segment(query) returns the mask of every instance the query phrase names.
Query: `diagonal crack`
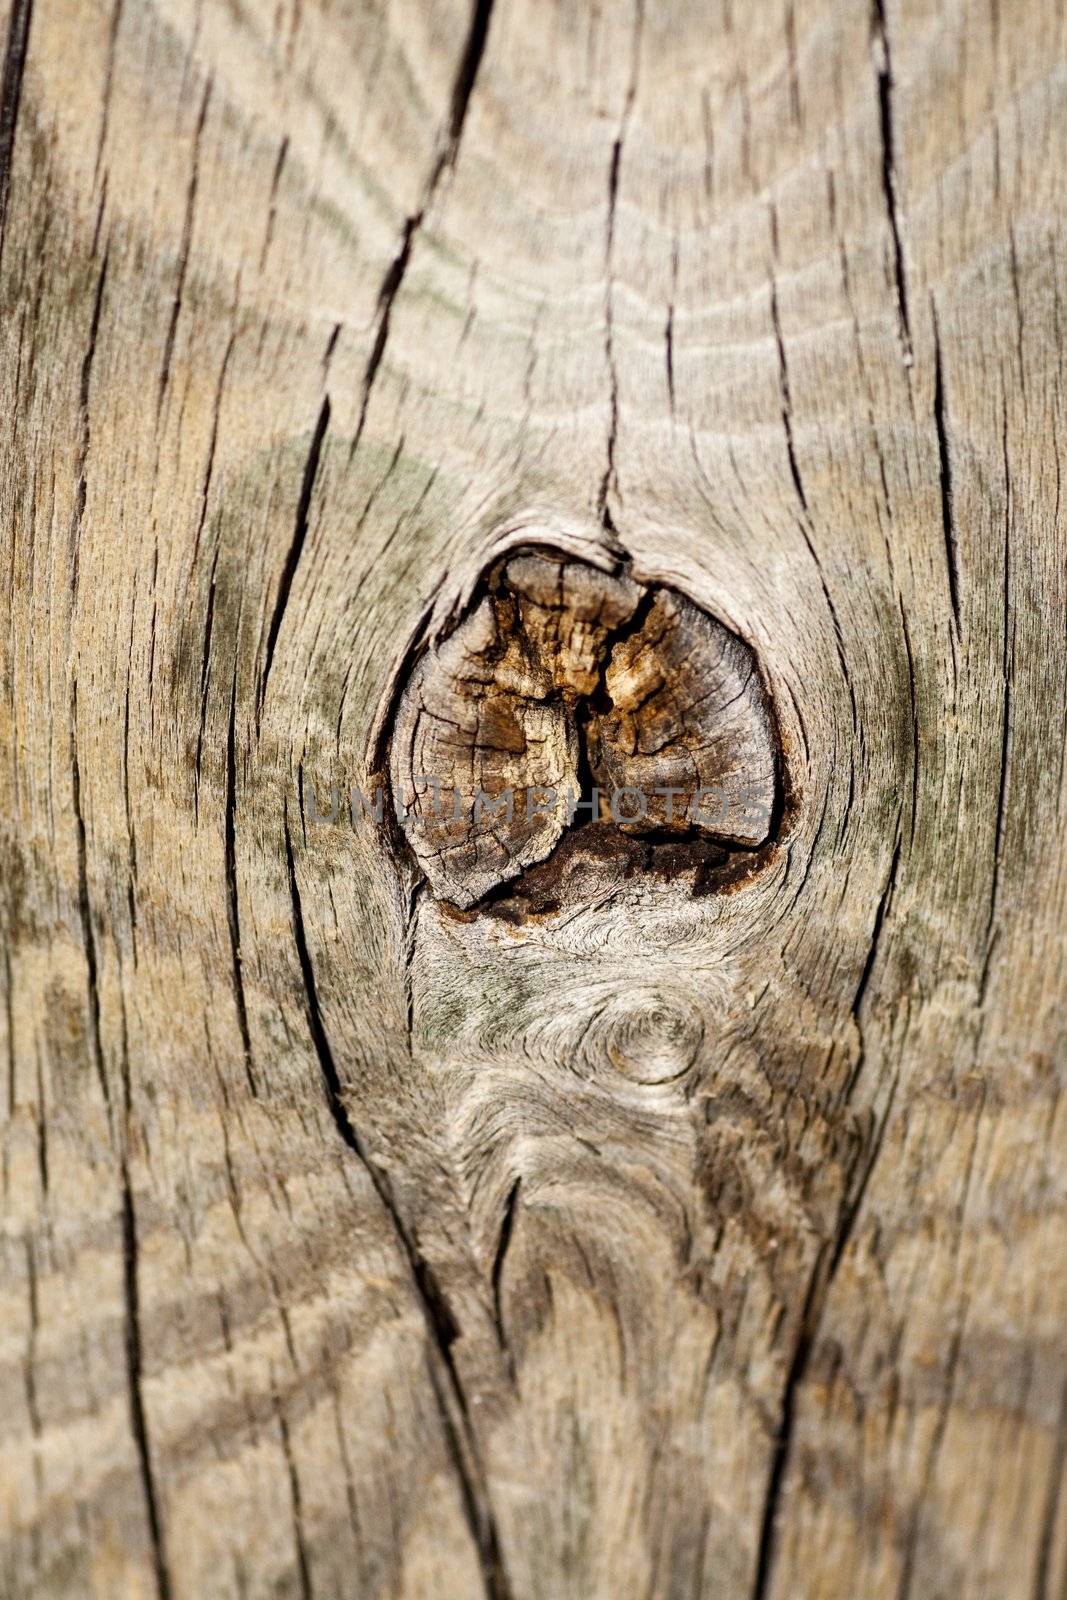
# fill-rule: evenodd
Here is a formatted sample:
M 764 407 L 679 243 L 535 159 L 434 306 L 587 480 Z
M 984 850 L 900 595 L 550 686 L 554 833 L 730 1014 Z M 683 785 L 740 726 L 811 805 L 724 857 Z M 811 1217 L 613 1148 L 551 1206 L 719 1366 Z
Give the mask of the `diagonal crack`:
M 430 1374 L 441 1417 L 443 1433 L 458 1479 L 467 1522 L 477 1554 L 487 1600 L 512 1600 L 489 1490 L 471 1420 L 467 1397 L 451 1348 L 461 1333 L 448 1300 L 400 1211 L 388 1173 L 373 1160 L 344 1103 L 340 1077 L 321 1011 L 300 896 L 287 814 L 284 832 L 294 937 L 302 976 L 308 1025 L 320 1069 L 329 1112 L 343 1144 L 358 1157 L 388 1218 L 408 1266 L 429 1339 Z M 438 1369 L 442 1369 L 446 1382 L 442 1390 Z
M 809 1369 L 836 1274 L 856 1225 L 873 1170 L 878 1161 L 893 1108 L 900 1074 L 896 1075 L 889 1087 L 884 1107 L 873 1128 L 865 1160 L 851 1163 L 834 1233 L 822 1241 L 811 1269 L 796 1338 L 783 1390 L 780 1420 L 765 1491 L 751 1600 L 767 1600 L 778 1550 L 777 1519 L 796 1436 L 795 1428 L 797 1401 Z M 875 913 L 866 956 L 850 1008 L 860 1036 L 858 1058 L 845 1093 L 847 1103 L 866 1054 L 860 1011 L 879 949 L 886 917 L 894 897 L 902 843 L 898 816 L 895 849 Z
M 257 727 L 266 698 L 267 686 L 282 621 L 290 596 L 296 572 L 307 536 L 312 495 L 319 468 L 323 446 L 331 415 L 330 399 L 327 393 L 322 403 L 307 456 L 297 505 L 293 535 L 282 572 L 267 638 L 264 668 L 258 695 Z
M 810 516 L 807 499 L 800 472 L 795 448 L 792 424 L 792 404 L 788 368 L 779 311 L 776 280 L 772 274 L 771 281 L 770 303 L 778 360 L 780 405 L 791 477 L 805 518 Z
M 348 460 L 354 458 L 363 434 L 372 393 L 387 343 L 393 306 L 402 286 L 409 266 L 415 238 L 432 203 L 444 173 L 454 167 L 472 94 L 486 45 L 494 0 L 474 0 L 467 39 L 458 63 L 451 96 L 447 127 L 438 139 L 438 148 L 417 209 L 406 218 L 402 228 L 399 247 L 385 274 L 378 294 L 375 336 L 364 377 L 360 413 Z
M 518 1205 L 521 1177 L 515 1177 L 507 1196 L 491 1273 L 491 1280 L 495 1326 L 500 1347 L 506 1354 L 509 1371 L 513 1384 L 516 1378 L 514 1356 L 509 1343 L 504 1319 L 502 1289 L 504 1267 L 513 1233 Z

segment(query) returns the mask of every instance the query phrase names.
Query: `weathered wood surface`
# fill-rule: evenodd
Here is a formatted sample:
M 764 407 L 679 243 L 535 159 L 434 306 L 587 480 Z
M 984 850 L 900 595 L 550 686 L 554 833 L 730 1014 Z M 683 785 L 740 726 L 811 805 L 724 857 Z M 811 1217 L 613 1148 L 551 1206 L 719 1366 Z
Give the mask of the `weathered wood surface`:
M 1055 1600 L 1067 1592 L 1066 1105 L 1067 573 L 1064 530 L 1067 21 L 1054 0 L 798 0 L 633 6 L 598 0 L 301 0 L 12 0 L 0 86 L 0 853 L 3 1251 L 0 1321 L 0 1594 L 15 1596 L 701 1597 L 729 1600 Z M 754 647 L 774 703 L 790 793 L 776 841 L 705 894 L 622 851 L 577 863 L 551 911 L 453 913 L 422 885 L 394 829 L 312 822 L 308 790 L 373 782 L 413 651 L 460 611 L 491 562 L 519 543 L 615 560 L 688 596 Z

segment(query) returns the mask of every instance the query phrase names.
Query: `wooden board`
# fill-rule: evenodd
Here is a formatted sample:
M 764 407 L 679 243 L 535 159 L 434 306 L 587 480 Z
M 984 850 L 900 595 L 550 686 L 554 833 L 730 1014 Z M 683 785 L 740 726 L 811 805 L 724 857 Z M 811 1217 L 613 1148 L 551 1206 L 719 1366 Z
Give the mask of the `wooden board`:
M 1054 0 L 757 0 L 473 0 L 9 0 L 0 25 L 0 970 L 3 1239 L 0 1281 L 0 1595 L 7 1596 L 771 1600 L 1057 1600 L 1067 1593 L 1067 950 L 1067 567 L 1064 530 L 1067 21 Z M 753 651 L 774 712 L 784 798 L 770 843 L 702 880 L 611 841 L 530 896 L 456 910 L 434 896 L 389 817 L 327 820 L 331 784 L 373 797 L 412 663 L 454 626 L 496 560 L 538 546 L 683 594 Z

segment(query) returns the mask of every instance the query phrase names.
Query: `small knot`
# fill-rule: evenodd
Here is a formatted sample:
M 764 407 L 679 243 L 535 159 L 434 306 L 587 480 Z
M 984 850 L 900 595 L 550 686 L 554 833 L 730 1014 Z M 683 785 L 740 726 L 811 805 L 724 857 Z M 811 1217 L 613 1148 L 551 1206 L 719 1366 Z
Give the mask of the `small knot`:
M 607 1062 L 616 1071 L 635 1084 L 658 1085 L 674 1082 L 689 1071 L 697 1057 L 704 1037 L 703 1021 L 695 1005 L 681 996 L 667 996 L 655 989 L 642 987 L 611 1000 L 598 1012 L 586 1035 L 584 1052 L 593 1058 L 591 1064 Z

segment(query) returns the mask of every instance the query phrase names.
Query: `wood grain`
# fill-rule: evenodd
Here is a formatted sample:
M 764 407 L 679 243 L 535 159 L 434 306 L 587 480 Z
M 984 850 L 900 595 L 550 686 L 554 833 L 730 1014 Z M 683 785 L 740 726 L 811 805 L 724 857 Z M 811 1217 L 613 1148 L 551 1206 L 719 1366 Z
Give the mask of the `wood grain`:
M 382 1597 L 1056 1600 L 1067 1592 L 1067 1007 L 1067 587 L 1063 511 L 1067 23 L 1057 0 L 758 0 L 540 0 L 8 0 L 0 26 L 0 992 L 2 1271 L 0 1275 L 0 1595 L 15 1597 Z M 432 896 L 392 826 L 319 821 L 332 784 L 372 793 L 411 660 L 462 616 L 486 570 L 517 546 L 546 547 L 684 595 L 753 650 L 773 706 L 787 787 L 776 833 L 740 870 L 666 871 L 635 845 L 581 842 L 548 895 L 459 913 Z

